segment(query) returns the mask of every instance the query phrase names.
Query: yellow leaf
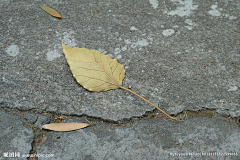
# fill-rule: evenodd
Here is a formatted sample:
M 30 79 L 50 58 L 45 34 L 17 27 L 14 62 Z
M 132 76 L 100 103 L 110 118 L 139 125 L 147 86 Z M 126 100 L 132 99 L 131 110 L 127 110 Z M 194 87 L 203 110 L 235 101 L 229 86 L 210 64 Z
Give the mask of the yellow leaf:
M 63 50 L 64 53 L 66 58 L 74 77 L 77 81 L 80 84 L 86 89 L 90 91 L 96 92 L 105 91 L 112 89 L 116 89 L 120 87 L 124 78 L 126 72 L 123 65 L 119 63 L 118 63 L 116 59 L 112 59 L 109 55 L 106 55 L 96 50 L 91 50 L 84 48 L 70 48 L 68 47 L 64 44 L 62 44 Z
M 106 55 L 96 50 L 91 50 L 84 48 L 77 48 L 79 47 L 71 48 L 67 47 L 66 45 L 62 43 L 63 51 L 74 77 L 77 81 L 80 84 L 86 89 L 90 91 L 96 92 L 105 91 L 112 89 L 122 88 L 134 94 L 142 99 L 152 105 L 163 113 L 170 118 L 174 120 L 178 118 L 172 117 L 155 105 L 149 101 L 129 89 L 122 87 L 122 82 L 125 76 L 125 70 L 122 64 L 118 63 L 116 59 L 112 59 L 109 55 Z
M 82 123 L 51 123 L 49 124 L 43 125 L 42 128 L 45 129 L 56 131 L 64 132 L 65 131 L 70 131 L 79 129 L 84 128 L 92 124 Z
M 51 15 L 58 18 L 62 18 L 60 14 L 55 10 L 49 7 L 44 6 L 40 6 L 42 9 Z

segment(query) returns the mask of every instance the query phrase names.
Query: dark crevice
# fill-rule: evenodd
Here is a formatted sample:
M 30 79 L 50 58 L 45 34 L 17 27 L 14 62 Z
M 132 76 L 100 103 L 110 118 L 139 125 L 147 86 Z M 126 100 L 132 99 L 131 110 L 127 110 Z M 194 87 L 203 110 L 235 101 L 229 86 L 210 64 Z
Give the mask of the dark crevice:
M 34 113 L 40 115 L 45 115 L 47 114 L 52 116 L 53 117 L 60 116 L 58 115 L 63 115 L 67 117 L 78 118 L 84 118 L 88 120 L 89 122 L 94 123 L 101 122 L 111 124 L 119 124 L 121 125 L 133 123 L 136 121 L 138 121 L 144 119 L 148 119 L 159 114 L 160 116 L 164 118 L 162 119 L 171 120 L 161 113 L 159 110 L 155 109 L 151 111 L 146 111 L 145 114 L 144 114 L 140 116 L 133 116 L 130 118 L 125 118 L 117 120 L 105 119 L 101 117 L 91 116 L 84 114 L 78 115 L 80 114 L 63 114 L 59 112 L 52 111 L 48 111 L 39 113 L 36 109 L 26 109 L 28 110 L 15 109 L 6 107 L 4 108 L 0 108 L 0 110 L 10 111 L 14 111 L 18 113 L 24 113 L 22 114 L 29 113 Z M 179 117 L 180 120 L 187 120 L 187 118 L 191 119 L 195 117 L 207 117 L 214 118 L 219 117 L 228 119 L 234 119 L 234 122 L 238 125 L 239 125 L 240 117 L 236 117 L 224 116 L 218 113 L 216 113 L 216 109 L 211 109 L 206 108 L 196 111 L 184 110 L 177 114 L 170 116 L 174 116 Z

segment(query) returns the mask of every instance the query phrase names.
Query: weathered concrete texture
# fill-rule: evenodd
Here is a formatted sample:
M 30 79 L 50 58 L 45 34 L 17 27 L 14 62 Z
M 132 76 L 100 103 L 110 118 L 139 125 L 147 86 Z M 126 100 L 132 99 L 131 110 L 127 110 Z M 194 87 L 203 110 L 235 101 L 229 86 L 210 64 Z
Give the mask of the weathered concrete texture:
M 43 144 L 37 148 L 37 153 L 48 154 L 55 154 L 51 159 L 61 159 L 65 160 L 70 159 L 93 159 L 97 160 L 108 159 L 170 159 L 176 159 L 180 160 L 187 159 L 233 159 L 235 160 L 240 159 L 240 148 L 239 146 L 240 142 L 239 135 L 240 129 L 234 124 L 230 123 L 225 120 L 200 117 L 193 119 L 186 120 L 178 123 L 171 121 L 166 122 L 155 117 L 149 120 L 142 120 L 137 123 L 125 126 L 113 126 L 99 123 L 95 125 L 81 130 L 70 132 L 48 132 L 43 140 Z M 77 120 L 69 119 L 65 122 L 83 122 L 83 120 Z M 219 155 L 228 153 L 235 153 L 234 156 Z M 218 153 L 218 156 L 208 155 L 212 153 Z M 179 154 L 194 154 L 186 156 Z M 43 157 L 38 160 L 44 159 Z M 204 156 L 201 154 L 207 154 Z
M 33 142 L 33 129 L 29 126 L 27 125 L 27 121 L 26 121 L 20 117 L 19 116 L 19 115 L 14 112 L 11 113 L 13 114 L 10 114 L 4 111 L 0 110 L 0 156 L 0 160 L 11 159 L 6 157 L 12 157 L 12 159 L 26 159 L 25 157 L 21 157 L 23 153 L 24 154 L 29 154 L 31 149 L 32 149 L 31 143 Z
M 50 159 L 227 159 L 240 159 L 240 150 L 239 127 L 222 119 L 218 119 L 194 117 L 190 120 L 179 122 L 160 121 L 158 117 L 148 120 L 136 120 L 133 124 L 124 126 L 112 126 L 102 122 L 79 131 L 60 133 L 40 130 L 42 125 L 55 121 L 54 115 L 88 116 L 108 122 L 125 123 L 130 119 L 144 115 L 148 111 L 153 111 L 154 108 L 131 93 L 120 89 L 97 93 L 90 92 L 86 90 L 76 82 L 71 73 L 61 47 L 62 42 L 70 47 L 82 47 L 98 50 L 116 59 L 125 66 L 126 75 L 123 81 L 123 86 L 131 85 L 132 90 L 157 105 L 168 113 L 175 115 L 185 110 L 194 111 L 209 110 L 226 117 L 240 117 L 240 16 L 240 0 L 205 1 L 199 0 L 173 0 L 169 1 L 157 0 L 104 0 L 90 1 L 86 0 L 58 1 L 47 0 L 43 1 L 21 0 L 0 0 L 0 7 L 0 85 L 0 130 L 0 159 L 4 158 L 3 152 L 13 152 L 47 154 L 56 154 Z M 41 9 L 39 5 L 44 5 L 54 8 L 64 17 L 69 18 L 60 19 L 53 17 Z M 239 154 L 236 156 L 197 156 L 198 153 Z M 182 153 L 190 153 L 195 154 L 190 156 L 177 156 Z M 10 115 L 7 111 L 13 108 L 17 112 Z M 39 143 L 42 137 L 43 144 Z
M 126 76 L 123 82 L 123 86 L 131 85 L 133 90 L 162 108 L 171 114 L 176 114 L 184 110 L 194 111 L 204 109 L 215 110 L 221 114 L 239 118 L 240 114 L 239 94 L 240 90 L 240 66 L 239 1 L 227 1 L 219 2 L 195 0 L 175 1 L 127 1 L 71 1 L 34 1 L 22 0 L 14 1 L 1 1 L 0 27 L 1 33 L 0 42 L 1 66 L 1 102 L 12 108 L 23 110 L 33 109 L 39 112 L 47 112 L 93 116 L 115 121 L 142 115 L 154 108 L 132 94 L 120 89 L 98 93 L 92 93 L 86 90 L 75 81 L 68 66 L 61 47 L 62 42 L 71 47 L 85 47 L 91 49 L 96 49 L 115 58 L 126 67 Z M 38 5 L 45 5 L 53 8 L 60 12 L 65 19 L 58 19 L 51 16 L 42 10 Z

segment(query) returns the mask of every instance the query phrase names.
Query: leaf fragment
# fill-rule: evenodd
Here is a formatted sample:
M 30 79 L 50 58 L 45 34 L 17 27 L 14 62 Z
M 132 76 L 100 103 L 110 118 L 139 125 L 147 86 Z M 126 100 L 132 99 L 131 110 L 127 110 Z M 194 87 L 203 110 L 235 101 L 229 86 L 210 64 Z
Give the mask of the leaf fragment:
M 49 7 L 45 6 L 40 6 L 43 10 L 53 16 L 58 18 L 62 18 L 60 14 L 55 10 Z
M 49 124 L 43 125 L 42 128 L 45 129 L 56 131 L 63 132 L 67 131 L 71 131 L 87 127 L 88 126 L 92 124 L 82 123 L 51 123 Z

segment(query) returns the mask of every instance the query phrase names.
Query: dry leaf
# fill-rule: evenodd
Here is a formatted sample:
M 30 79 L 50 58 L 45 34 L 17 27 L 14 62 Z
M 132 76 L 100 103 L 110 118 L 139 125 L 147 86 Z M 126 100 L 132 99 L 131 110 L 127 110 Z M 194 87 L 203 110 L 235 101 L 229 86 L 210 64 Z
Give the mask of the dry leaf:
M 42 128 L 45 129 L 56 131 L 60 131 L 62 132 L 66 131 L 70 131 L 79 129 L 84 128 L 92 124 L 82 123 L 51 123 L 49 124 L 43 125 Z
M 74 77 L 77 81 L 79 83 L 86 89 L 90 91 L 96 92 L 105 91 L 112 89 L 116 89 L 120 87 L 124 78 L 126 72 L 123 65 L 119 63 L 118 63 L 116 59 L 112 59 L 109 55 L 106 55 L 96 50 L 91 50 L 84 48 L 70 48 L 63 44 L 62 43 L 64 53 L 66 58 Z
M 62 18 L 60 14 L 55 10 L 49 7 L 44 6 L 40 6 L 42 9 L 51 15 L 58 18 Z
M 147 102 L 152 105 L 166 115 L 175 121 L 178 118 L 172 117 L 155 105 L 149 101 L 129 89 L 122 87 L 122 82 L 125 76 L 125 70 L 122 64 L 118 63 L 116 59 L 112 59 L 109 55 L 106 55 L 96 50 L 91 50 L 84 48 L 80 48 L 76 47 L 72 48 L 67 47 L 66 45 L 62 43 L 63 50 L 71 71 L 74 77 L 77 81 L 80 84 L 87 90 L 96 92 L 105 91 L 112 89 L 122 88 L 134 94 Z

